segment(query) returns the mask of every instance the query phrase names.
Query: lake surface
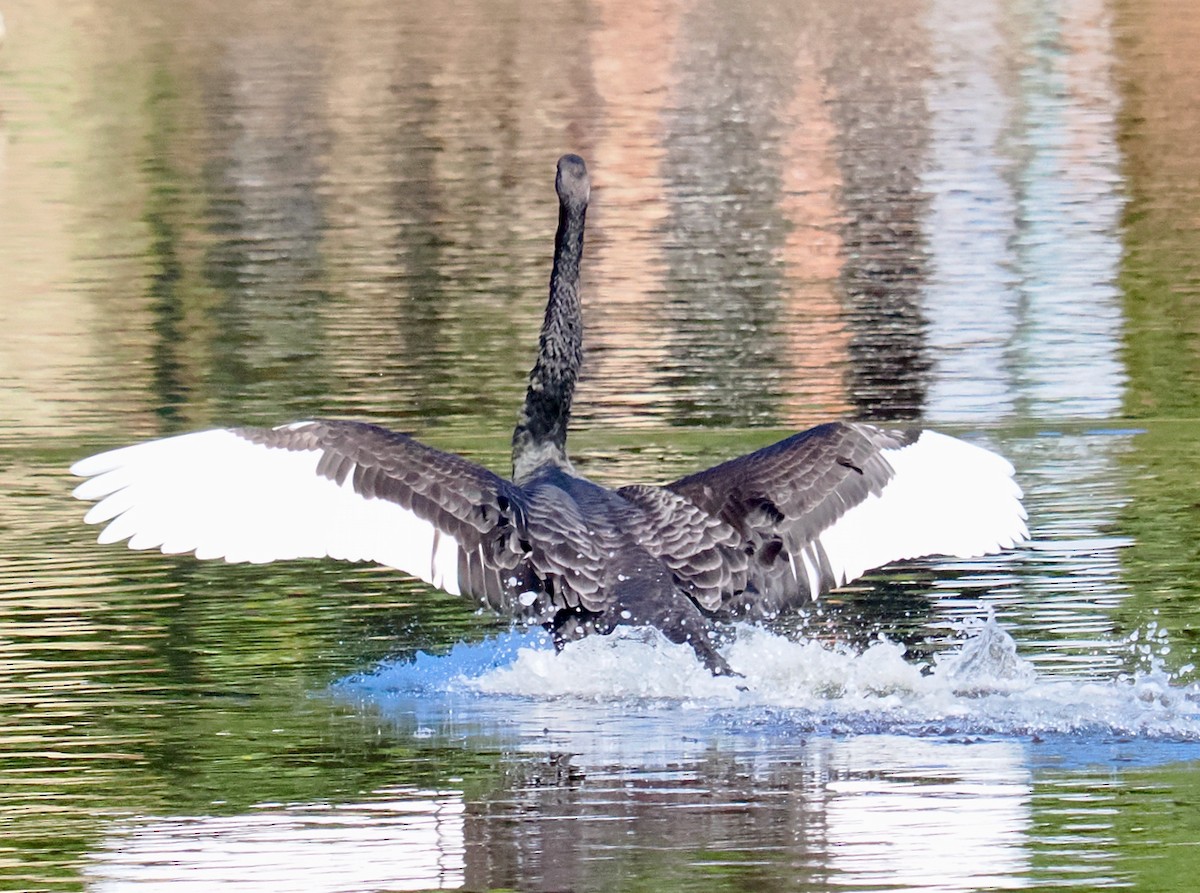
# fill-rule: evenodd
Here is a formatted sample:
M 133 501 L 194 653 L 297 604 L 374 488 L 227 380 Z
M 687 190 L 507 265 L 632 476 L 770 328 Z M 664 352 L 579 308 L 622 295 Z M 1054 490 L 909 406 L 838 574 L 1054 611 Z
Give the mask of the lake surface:
M 1200 20 L 1187 0 L 896 0 L 854 5 L 815 2 L 513 2 L 4 0 L 0 59 L 0 889 L 33 891 L 762 890 L 1194 889 L 1200 865 L 1200 316 Z M 586 365 L 571 443 L 582 472 L 606 482 L 665 481 L 835 416 L 930 424 L 1004 452 L 1026 492 L 1032 540 L 1015 552 L 979 561 L 926 561 L 883 570 L 768 628 L 740 628 L 727 656 L 745 679 L 715 679 L 654 634 L 587 640 L 556 656 L 545 641 L 386 569 L 316 562 L 234 567 L 96 545 L 66 467 L 98 449 L 192 428 L 332 415 L 384 423 L 502 470 L 542 316 L 555 219 L 554 160 L 567 150 L 587 157 L 594 183 L 585 261 Z

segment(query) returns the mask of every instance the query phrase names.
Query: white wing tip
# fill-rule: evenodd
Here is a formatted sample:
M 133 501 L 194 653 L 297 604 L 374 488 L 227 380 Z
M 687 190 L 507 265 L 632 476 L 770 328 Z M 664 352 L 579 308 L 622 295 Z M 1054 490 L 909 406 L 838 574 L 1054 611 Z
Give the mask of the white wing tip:
M 942 555 L 970 559 L 997 554 L 1028 540 L 1027 514 L 1013 466 L 1006 458 L 981 446 L 931 430 L 923 430 L 913 443 L 881 451 L 895 473 L 880 494 L 867 497 L 819 536 L 833 566 L 835 578 L 849 582 L 869 570 L 897 561 Z
M 229 429 L 212 429 L 126 446 L 82 459 L 70 466 L 73 474 L 88 477 L 73 490 L 75 498 L 95 502 L 83 519 L 90 524 L 103 524 L 97 542 L 108 545 L 126 540 L 133 550 L 159 549 L 165 554 L 195 553 L 197 559 L 223 559 L 231 563 L 258 563 L 307 557 L 373 561 L 403 570 L 452 593 L 458 593 L 458 540 L 393 501 L 362 497 L 354 488 L 351 475 L 340 484 L 319 473 L 320 449 L 272 449 Z M 276 429 L 293 431 L 312 425 L 313 421 L 298 421 Z
M 119 462 L 112 461 L 110 457 L 117 451 L 113 450 L 92 455 L 76 461 L 68 469 L 73 476 L 84 478 L 92 478 L 107 471 L 119 466 Z M 79 495 L 79 489 L 85 486 L 87 482 L 85 480 L 84 484 L 80 484 L 73 493 L 77 498 L 86 499 L 91 498 Z

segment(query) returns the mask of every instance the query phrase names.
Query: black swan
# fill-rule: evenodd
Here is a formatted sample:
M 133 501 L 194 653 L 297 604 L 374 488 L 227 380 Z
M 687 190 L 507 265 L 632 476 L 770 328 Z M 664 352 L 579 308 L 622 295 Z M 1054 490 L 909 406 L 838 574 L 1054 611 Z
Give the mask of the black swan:
M 936 554 L 972 557 L 1007 549 L 1027 536 L 1021 493 L 1007 460 L 978 446 L 927 430 L 887 430 L 850 421 L 825 424 L 663 486 L 635 485 L 609 490 L 575 473 L 566 452 L 568 419 L 583 352 L 579 281 L 590 180 L 583 159 L 566 154 L 557 164 L 558 224 L 548 302 L 524 405 L 513 435 L 511 482 L 470 461 L 374 425 L 347 421 L 299 421 L 278 427 L 207 430 L 137 444 L 82 459 L 71 470 L 86 480 L 73 493 L 82 500 L 98 500 L 84 520 L 107 524 L 98 540 L 236 562 L 322 557 L 381 563 L 525 622 L 546 625 L 558 646 L 589 633 L 608 633 L 621 624 L 657 627 L 672 642 L 687 643 L 714 675 L 732 672 L 715 643 L 718 620 L 769 618 L 890 561 Z

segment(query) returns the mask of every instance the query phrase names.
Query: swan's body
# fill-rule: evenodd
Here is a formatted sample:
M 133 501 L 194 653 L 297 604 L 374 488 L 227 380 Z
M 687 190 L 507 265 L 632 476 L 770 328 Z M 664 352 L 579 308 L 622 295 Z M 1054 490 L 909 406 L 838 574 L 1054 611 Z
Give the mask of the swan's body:
M 243 428 L 203 431 L 125 447 L 81 460 L 71 470 L 86 478 L 74 495 L 98 502 L 85 517 L 89 523 L 108 522 L 99 541 L 129 540 L 129 547 L 254 563 L 311 556 L 373 561 L 402 570 L 450 593 L 468 595 L 491 609 L 551 628 L 557 644 L 623 624 L 655 626 L 674 642 L 688 642 L 713 673 L 731 672 L 714 645 L 714 619 L 770 617 L 888 562 L 934 554 L 970 557 L 1007 549 L 1027 535 L 1020 493 L 1007 460 L 984 449 L 931 431 L 887 431 L 857 423 L 829 423 L 664 486 L 601 487 L 574 472 L 564 446 L 572 396 L 582 356 L 582 322 L 578 286 L 589 181 L 582 159 L 563 156 L 556 181 L 561 208 L 549 300 L 527 396 L 513 438 L 513 480 L 506 480 L 477 464 L 377 426 L 345 421 L 305 421 L 270 429 Z

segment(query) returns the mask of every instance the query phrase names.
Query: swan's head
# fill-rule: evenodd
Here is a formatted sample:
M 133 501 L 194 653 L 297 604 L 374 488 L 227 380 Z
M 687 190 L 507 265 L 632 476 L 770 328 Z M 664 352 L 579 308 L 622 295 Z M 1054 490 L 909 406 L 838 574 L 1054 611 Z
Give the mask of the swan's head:
M 590 179 L 583 158 L 573 154 L 566 154 L 557 161 L 556 190 L 561 204 L 568 207 L 582 208 L 587 206 L 590 193 Z

